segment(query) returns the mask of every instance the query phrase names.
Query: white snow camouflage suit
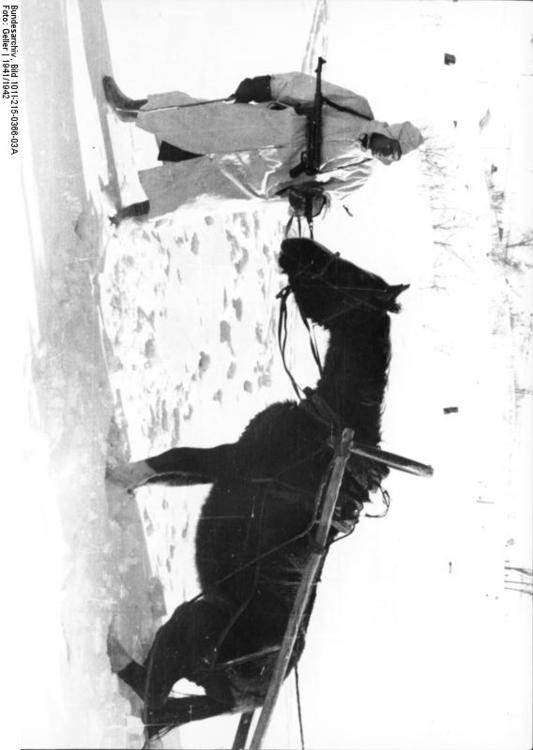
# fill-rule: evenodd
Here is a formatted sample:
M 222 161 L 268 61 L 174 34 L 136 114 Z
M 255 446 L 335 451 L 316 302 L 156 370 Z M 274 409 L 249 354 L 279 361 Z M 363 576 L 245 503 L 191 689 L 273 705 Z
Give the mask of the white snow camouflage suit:
M 200 203 L 208 206 L 220 200 L 243 199 L 275 199 L 280 190 L 307 182 L 312 178 L 304 174 L 292 179 L 289 173 L 299 162 L 306 145 L 306 117 L 295 112 L 294 106 L 313 103 L 316 83 L 314 76 L 294 72 L 270 76 L 272 101 L 252 104 L 221 102 L 182 108 L 180 105 L 201 101 L 181 92 L 150 95 L 146 104 L 141 108 L 136 122 L 139 127 L 154 134 L 159 141 L 202 156 L 188 161 L 167 162 L 139 173 L 140 181 L 150 203 L 150 217 L 160 216 L 179 207 Z M 403 155 L 419 146 L 423 139 L 418 129 L 408 122 L 392 125 L 376 120 L 366 99 L 348 90 L 323 81 L 321 93 L 337 104 L 354 110 L 363 116 L 339 111 L 324 103 L 322 110 L 322 166 L 315 178 L 332 197 L 342 199 L 364 184 L 371 173 L 374 161 L 369 151 L 363 148 L 359 139 L 365 134 L 379 133 L 399 140 Z

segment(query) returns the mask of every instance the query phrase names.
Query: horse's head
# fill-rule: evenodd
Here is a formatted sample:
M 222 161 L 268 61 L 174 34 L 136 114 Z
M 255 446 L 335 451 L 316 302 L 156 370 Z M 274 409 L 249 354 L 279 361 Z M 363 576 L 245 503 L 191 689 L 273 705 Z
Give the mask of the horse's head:
M 409 285 L 389 286 L 383 279 L 341 258 L 316 241 L 305 238 L 291 238 L 283 240 L 279 260 L 280 267 L 288 276 L 290 286 L 295 296 L 296 301 L 303 315 L 326 327 L 330 327 L 347 315 L 363 311 L 385 314 L 399 311 L 397 298 Z

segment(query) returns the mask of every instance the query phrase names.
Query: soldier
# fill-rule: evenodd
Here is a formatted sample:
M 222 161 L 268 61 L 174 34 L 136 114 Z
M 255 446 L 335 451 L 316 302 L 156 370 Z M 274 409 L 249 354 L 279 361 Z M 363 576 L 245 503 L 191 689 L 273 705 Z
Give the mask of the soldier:
M 410 121 L 392 125 L 376 120 L 366 99 L 344 88 L 323 81 L 321 165 L 318 173 L 312 177 L 304 173 L 294 175 L 306 145 L 306 114 L 313 105 L 315 93 L 315 77 L 294 72 L 243 79 L 229 100 L 203 102 L 180 92 L 151 95 L 146 99 L 133 100 L 125 96 L 111 77 L 104 77 L 103 82 L 106 99 L 122 120 L 135 122 L 137 126 L 155 135 L 160 147 L 159 154 L 160 166 L 139 172 L 140 181 L 148 200 L 119 209 L 112 221 L 117 224 L 124 218 L 136 217 L 153 218 L 175 210 L 179 207 L 205 201 L 235 199 L 279 199 L 312 185 L 325 192 L 327 197 L 344 198 L 367 181 L 376 159 L 388 165 L 418 147 L 424 141 L 420 132 Z

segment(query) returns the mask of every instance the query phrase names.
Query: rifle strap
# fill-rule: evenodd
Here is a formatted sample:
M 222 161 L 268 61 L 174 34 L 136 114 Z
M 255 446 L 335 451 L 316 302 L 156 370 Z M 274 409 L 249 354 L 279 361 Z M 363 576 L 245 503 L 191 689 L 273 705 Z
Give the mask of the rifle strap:
M 322 96 L 322 101 L 332 107 L 332 108 L 342 112 L 348 113 L 370 122 L 375 118 L 363 114 L 354 109 L 338 104 L 327 97 Z

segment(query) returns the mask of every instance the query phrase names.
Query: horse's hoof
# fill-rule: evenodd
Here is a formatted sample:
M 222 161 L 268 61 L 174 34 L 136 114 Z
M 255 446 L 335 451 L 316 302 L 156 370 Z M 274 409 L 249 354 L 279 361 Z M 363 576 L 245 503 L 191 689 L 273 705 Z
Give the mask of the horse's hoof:
M 107 653 L 110 663 L 112 672 L 117 673 L 123 670 L 132 660 L 131 656 L 129 655 L 110 629 L 107 640 Z
M 120 465 L 115 467 L 107 467 L 106 472 L 106 480 L 127 490 L 131 491 L 143 484 L 155 474 L 150 468 L 146 461 L 138 461 Z
M 128 473 L 124 471 L 124 468 L 120 466 L 115 467 L 106 467 L 105 477 L 106 481 L 119 486 L 125 489 L 130 489 L 130 483 L 131 481 Z
M 108 217 L 108 219 L 111 225 L 116 228 L 120 226 L 121 220 L 119 213 L 113 215 Z

